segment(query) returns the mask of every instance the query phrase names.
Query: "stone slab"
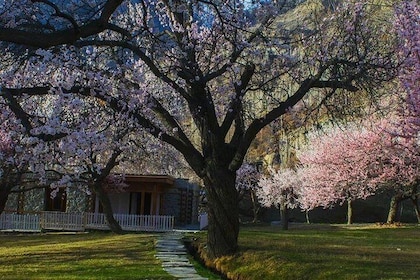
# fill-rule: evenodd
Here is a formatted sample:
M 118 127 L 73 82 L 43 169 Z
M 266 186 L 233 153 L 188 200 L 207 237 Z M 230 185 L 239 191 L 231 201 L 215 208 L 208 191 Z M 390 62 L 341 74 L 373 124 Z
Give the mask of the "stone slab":
M 178 279 L 201 280 L 206 280 L 207 278 L 198 275 L 193 265 L 189 262 L 186 248 L 181 241 L 182 235 L 180 234 L 166 234 L 159 239 L 156 243 L 156 251 L 155 257 L 161 260 L 163 269 L 168 273 Z

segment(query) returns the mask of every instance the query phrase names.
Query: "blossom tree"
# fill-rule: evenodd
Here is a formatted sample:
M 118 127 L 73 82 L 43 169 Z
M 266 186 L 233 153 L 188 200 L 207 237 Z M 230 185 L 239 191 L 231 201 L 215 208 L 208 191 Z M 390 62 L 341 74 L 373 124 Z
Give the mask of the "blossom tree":
M 299 158 L 303 166 L 306 170 L 306 182 L 311 182 L 310 190 L 318 189 L 316 193 L 309 191 L 306 195 L 311 195 L 315 201 L 319 201 L 324 207 L 338 202 L 341 203 L 347 202 L 348 208 L 347 221 L 350 225 L 353 219 L 352 214 L 352 202 L 356 199 L 364 199 L 374 194 L 378 186 L 379 178 L 385 174 L 382 168 L 389 158 L 381 158 L 385 144 L 389 146 L 392 140 L 391 135 L 385 133 L 380 129 L 375 130 L 361 129 L 353 125 L 343 128 L 338 127 L 333 129 L 326 134 L 313 136 L 309 141 L 310 144 L 301 152 Z
M 78 184 L 80 189 L 88 194 L 93 194 L 98 198 L 104 212 L 108 225 L 113 232 L 122 233 L 121 225 L 114 219 L 112 206 L 107 193 L 111 191 L 123 191 L 125 186 L 124 181 L 124 174 L 116 175 L 111 173 L 119 164 L 120 161 L 127 160 L 127 156 L 130 152 L 125 143 L 128 134 L 126 130 L 119 130 L 114 127 L 105 127 L 98 131 L 99 126 L 104 124 L 103 119 L 100 119 L 100 115 L 96 115 L 96 122 L 90 117 L 90 126 L 83 129 L 79 127 L 73 127 L 69 135 L 51 143 L 47 143 L 48 146 L 54 146 L 53 162 L 55 163 L 52 169 L 61 176 L 61 179 L 53 183 L 51 186 L 55 191 L 62 187 L 71 187 Z
M 23 127 L 6 106 L 0 102 L 0 121 L 1 125 L 0 130 L 0 214 L 4 211 L 9 195 L 13 192 L 23 192 L 29 188 L 24 187 L 25 183 L 32 183 L 32 188 L 38 187 L 42 188 L 46 186 L 45 164 L 47 156 L 46 150 L 36 154 L 33 149 L 37 149 L 40 141 L 36 138 L 25 136 Z M 39 178 L 35 180 L 27 174 L 31 171 Z
M 22 173 L 18 174 L 12 174 L 12 170 L 14 166 L 12 162 L 12 157 L 14 148 L 11 140 L 4 131 L 0 131 L 0 160 L 1 164 L 0 167 L 0 213 L 2 213 L 4 209 L 9 195 L 11 191 L 21 180 Z
M 399 35 L 400 41 L 400 52 L 405 58 L 403 66 L 400 70 L 399 78 L 400 78 L 403 89 L 407 92 L 407 111 L 405 115 L 408 119 L 406 129 L 407 134 L 413 138 L 418 137 L 419 125 L 419 118 L 420 114 L 419 110 L 420 98 L 420 83 L 419 79 L 420 75 L 420 37 L 419 33 L 420 29 L 420 24 L 419 13 L 420 9 L 419 4 L 415 1 L 405 1 L 396 9 L 396 18 L 394 25 Z
M 397 15 L 394 25 L 401 39 L 401 54 L 405 59 L 400 72 L 400 78 L 402 86 L 406 93 L 405 101 L 395 114 L 390 117 L 394 121 L 375 121 L 371 124 L 366 123 L 362 124 L 363 130 L 352 127 L 330 131 L 327 135 L 317 136 L 310 140 L 310 146 L 302 152 L 300 158 L 304 166 L 306 177 L 301 200 L 312 202 L 308 204 L 309 209 L 320 205 L 325 206 L 338 201 L 342 202 L 346 199 L 349 204 L 348 213 L 348 222 L 351 222 L 351 200 L 359 198 L 364 198 L 373 194 L 377 188 L 382 187 L 391 188 L 395 193 L 391 201 L 387 222 L 392 223 L 395 218 L 399 203 L 403 200 L 408 198 L 412 199 L 418 220 L 420 221 L 418 201 L 418 177 L 419 149 L 418 145 L 420 106 L 419 90 L 420 72 L 419 7 L 415 1 L 406 1 L 396 8 Z
M 14 150 L 22 152 L 12 154 L 3 162 L 19 163 L 20 167 L 9 165 L 7 178 L 14 178 L 14 184 L 9 183 L 7 189 L 10 190 L 23 183 L 19 176 L 25 173 L 31 173 L 31 177 L 38 177 L 42 187 L 52 187 L 51 195 L 56 195 L 60 188 L 72 188 L 77 187 L 88 194 L 95 194 L 102 206 L 110 229 L 115 232 L 123 232 L 120 226 L 114 218 L 112 208 L 107 193 L 111 187 L 114 191 L 125 186 L 122 180 L 112 180 L 116 176 L 111 173 L 122 160 L 127 164 L 143 151 L 138 146 L 140 133 L 132 134 L 130 129 L 132 126 L 123 118 L 111 110 L 105 110 L 98 100 L 88 97 L 69 98 L 68 94 L 60 92 L 45 100 L 30 100 L 27 96 L 21 108 L 31 111 L 33 119 L 37 119 L 37 126 L 30 128 L 29 133 L 39 137 L 27 137 L 23 126 L 16 119 L 15 126 L 9 125 L 15 118 L 12 112 L 7 107 L 3 108 L 4 123 L 3 131 L 9 135 L 14 135 L 13 141 L 4 142 L 14 146 Z M 60 135 L 54 141 L 50 141 L 51 137 L 46 135 Z M 48 177 L 48 174 L 54 174 L 53 178 Z M 25 142 L 31 145 L 22 146 Z M 22 121 L 29 121 L 24 117 Z M 24 187 L 21 191 L 26 191 Z M 8 196 L 3 196 L 6 200 Z
M 274 206 L 280 208 L 282 229 L 286 230 L 288 229 L 289 215 L 289 210 L 299 206 L 299 202 L 298 189 L 300 188 L 301 184 L 296 170 L 286 168 L 277 170 L 269 169 L 269 175 L 261 177 L 258 183 L 257 195 L 261 204 L 266 207 Z
M 64 136 L 54 141 L 42 141 L 39 146 L 50 151 L 49 168 L 60 175 L 61 179 L 52 183 L 51 187 L 56 191 L 61 187 L 70 187 L 76 185 L 88 194 L 94 194 L 99 200 L 110 228 L 113 232 L 121 233 L 122 229 L 114 217 L 111 203 L 108 196 L 108 192 L 113 191 L 122 192 L 126 186 L 124 182 L 124 171 L 119 174 L 113 174 L 117 170 L 120 163 L 127 165 L 133 164 L 133 161 L 141 161 L 140 157 L 147 148 L 138 146 L 142 143 L 140 128 L 133 134 L 135 124 L 131 123 L 124 117 L 106 108 L 95 98 L 82 96 L 78 98 L 72 97 L 64 93 L 57 93 L 44 112 L 38 112 L 38 118 L 44 118 L 44 125 L 32 129 L 31 133 L 39 134 L 54 131 L 60 131 Z M 63 120 L 58 123 L 54 120 L 56 116 Z M 51 114 L 49 107 L 53 107 L 56 112 Z M 50 119 L 50 115 L 55 116 Z
M 400 71 L 399 77 L 402 88 L 406 94 L 405 102 L 399 113 L 401 117 L 397 127 L 393 133 L 400 138 L 399 144 L 402 150 L 410 152 L 410 158 L 418 157 L 420 150 L 418 142 L 420 127 L 420 16 L 420 7 L 417 1 L 405 1 L 396 8 L 396 18 L 394 26 L 398 33 L 400 38 L 400 53 L 406 58 Z M 412 200 L 419 223 L 420 223 L 420 215 L 419 202 L 420 192 L 418 189 L 419 182 L 417 178 L 409 189 L 398 190 L 392 200 L 387 222 L 393 222 L 395 218 L 398 206 L 400 201 L 408 197 Z
M 319 136 L 310 140 L 310 144 L 302 151 L 299 158 L 305 170 L 304 181 L 309 186 L 309 190 L 318 189 L 315 193 L 310 191 L 306 194 L 317 201 L 323 201 L 324 206 L 336 202 L 342 203 L 348 201 L 348 223 L 352 223 L 352 202 L 356 199 L 364 199 L 374 194 L 378 188 L 391 188 L 401 195 L 400 199 L 407 198 L 415 194 L 418 179 L 420 158 L 418 152 L 414 153 L 412 151 L 418 149 L 417 145 L 414 140 L 409 143 L 397 133 L 400 122 L 393 122 L 386 120 L 377 120 L 372 123 L 368 122 L 350 125 L 344 128 L 334 128 L 327 134 Z M 391 205 L 390 214 L 396 208 Z M 399 118 L 394 115 L 392 119 Z
M 74 96 L 79 95 L 91 96 L 100 100 L 108 108 L 122 115 L 158 139 L 178 150 L 192 169 L 205 185 L 209 208 L 208 253 L 212 257 L 235 253 L 239 229 L 238 196 L 235 186 L 236 172 L 240 167 L 253 140 L 260 131 L 310 94 L 322 94 L 326 100 L 339 91 L 356 91 L 364 87 L 376 86 L 395 75 L 395 52 L 389 43 L 393 36 L 381 21 L 381 28 L 374 28 L 376 23 L 369 14 L 372 10 L 368 3 L 349 0 L 332 11 L 318 4 L 316 13 L 309 11 L 304 19 L 291 20 L 288 12 L 296 7 L 295 1 L 265 1 L 254 3 L 247 1 L 169 1 L 165 0 L 135 1 L 108 0 L 66 1 L 38 1 L 21 0 L 3 3 L 0 12 L 0 39 L 3 43 L 5 56 L 12 59 L 18 56 L 16 45 L 26 49 L 21 57 L 33 61 L 32 67 L 22 71 L 21 64 L 16 68 L 3 71 L 1 96 L 6 99 L 14 113 L 22 120 L 29 134 L 52 141 L 65 135 L 61 130 L 38 132 L 34 128 L 40 124 L 28 116 L 22 108 L 23 99 L 29 95 L 39 97 L 65 92 Z M 323 14 L 326 18 L 321 21 L 309 15 Z M 268 105 L 262 110 L 259 104 L 262 99 Z M 292 81 L 292 86 L 285 87 L 283 81 Z M 379 39 L 386 38 L 386 44 Z M 83 60 L 73 59 L 80 56 Z
M 242 200 L 245 198 L 249 199 L 253 216 L 253 223 L 257 222 L 259 213 L 261 208 L 258 199 L 257 195 L 258 187 L 258 182 L 261 176 L 261 175 L 256 166 L 248 163 L 244 163 L 237 171 L 236 183 L 236 187 L 238 191 L 240 199 L 238 200 Z

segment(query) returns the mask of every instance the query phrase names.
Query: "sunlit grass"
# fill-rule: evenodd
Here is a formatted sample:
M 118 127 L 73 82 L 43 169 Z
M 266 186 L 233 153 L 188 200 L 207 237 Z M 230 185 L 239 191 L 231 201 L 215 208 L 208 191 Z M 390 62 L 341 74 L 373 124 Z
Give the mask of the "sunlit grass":
M 385 228 L 373 226 L 358 227 L 330 226 L 302 226 L 285 231 L 281 231 L 276 227 L 245 228 L 241 230 L 239 238 L 240 251 L 236 255 L 215 260 L 213 264 L 232 279 L 350 279 L 420 279 L 420 230 L 418 226 L 392 228 Z
M 154 248 L 155 236 L 147 234 L 136 234 L 116 235 L 111 233 L 99 232 L 98 233 L 66 234 L 0 235 L 0 279 L 175 279 L 162 269 L 160 261 L 154 257 L 155 252 Z

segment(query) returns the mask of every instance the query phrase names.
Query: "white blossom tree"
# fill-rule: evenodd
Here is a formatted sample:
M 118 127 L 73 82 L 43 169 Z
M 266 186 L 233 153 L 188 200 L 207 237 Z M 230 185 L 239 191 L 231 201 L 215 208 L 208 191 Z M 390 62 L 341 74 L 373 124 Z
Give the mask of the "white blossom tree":
M 258 188 L 258 182 L 261 176 L 261 174 L 258 169 L 256 165 L 247 163 L 244 163 L 237 171 L 236 183 L 236 187 L 238 191 L 239 195 L 239 201 L 244 200 L 246 204 L 248 201 L 251 208 L 253 220 L 252 222 L 257 222 L 259 213 L 261 208 L 257 195 Z
M 67 135 L 65 131 L 36 131 L 39 123 L 27 115 L 22 105 L 26 97 L 61 94 L 92 96 L 148 133 L 179 151 L 196 175 L 202 179 L 207 193 L 209 209 L 208 250 L 210 256 L 215 257 L 234 253 L 237 249 L 237 240 L 239 229 L 237 191 L 235 187 L 236 175 L 254 138 L 265 127 L 312 93 L 321 94 L 325 100 L 334 96 L 337 91 L 356 91 L 362 88 L 376 86 L 395 75 L 395 57 L 390 32 L 382 22 L 381 28 L 373 28 L 377 24 L 371 14 L 380 12 L 365 2 L 347 1 L 332 11 L 320 3 L 300 19 L 293 20 L 288 12 L 296 7 L 295 1 L 265 1 L 257 3 L 246 1 L 234 1 L 142 0 L 138 1 L 104 0 L 74 1 L 20 0 L 2 3 L 0 15 L 0 39 L 7 57 L 15 58 L 19 55 L 31 64 L 18 64 L 3 71 L 1 96 L 7 101 L 13 111 L 23 122 L 28 133 L 45 140 L 54 140 Z M 324 14 L 322 21 L 310 14 Z M 26 50 L 17 54 L 16 45 Z M 261 109 L 260 100 L 269 105 Z M 386 44 L 379 39 L 386 38 Z
M 299 189 L 303 186 L 295 169 L 286 168 L 277 170 L 269 169 L 269 174 L 259 179 L 258 184 L 257 195 L 261 204 L 266 207 L 274 206 L 280 209 L 282 229 L 287 230 L 289 221 L 289 209 L 293 209 L 299 207 Z

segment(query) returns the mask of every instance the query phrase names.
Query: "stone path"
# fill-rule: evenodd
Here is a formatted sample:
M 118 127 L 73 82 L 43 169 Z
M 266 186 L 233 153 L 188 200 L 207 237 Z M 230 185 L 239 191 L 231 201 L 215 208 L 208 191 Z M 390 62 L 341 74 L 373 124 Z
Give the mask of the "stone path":
M 159 237 L 157 241 L 156 248 L 157 252 L 155 256 L 162 261 L 162 266 L 166 272 L 175 277 L 179 279 L 202 280 L 208 279 L 198 275 L 193 265 L 189 262 L 188 257 L 187 251 L 182 241 L 182 234 L 177 232 L 165 234 Z

